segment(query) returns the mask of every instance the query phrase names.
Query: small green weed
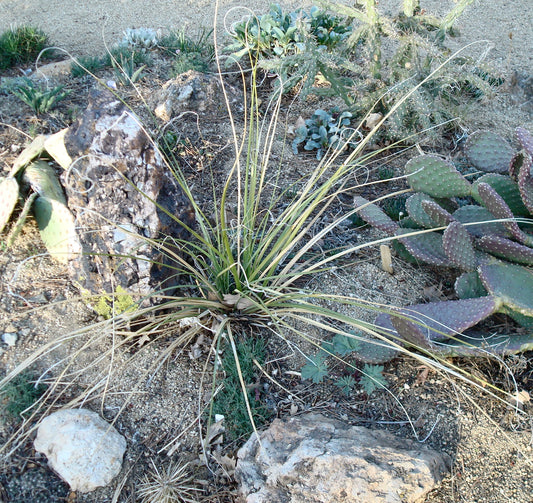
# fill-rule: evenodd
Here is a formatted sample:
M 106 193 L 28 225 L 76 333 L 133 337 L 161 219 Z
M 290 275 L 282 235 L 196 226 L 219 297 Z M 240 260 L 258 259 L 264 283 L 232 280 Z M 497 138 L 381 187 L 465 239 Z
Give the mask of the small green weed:
M 174 76 L 193 70 L 205 73 L 209 71 L 211 64 L 215 58 L 215 50 L 212 41 L 212 30 L 207 30 L 203 29 L 197 37 L 190 37 L 186 35 L 184 30 L 174 31 L 161 39 L 159 46 L 164 53 L 174 58 L 172 69 L 172 75 Z
M 10 68 L 18 64 L 26 63 L 35 59 L 43 49 L 47 47 L 48 43 L 48 36 L 41 30 L 35 27 L 29 26 L 22 26 L 10 29 L 4 32 L 0 36 L 0 70 Z
M 353 374 L 348 374 L 337 379 L 334 384 L 340 388 L 344 394 L 349 395 L 353 390 L 357 384 L 368 396 L 376 390 L 387 387 L 387 383 L 386 379 L 383 375 L 384 367 L 380 365 L 365 364 L 361 370 L 355 367 L 353 363 L 344 360 L 344 358 L 355 353 L 355 354 L 362 349 L 361 342 L 355 338 L 340 334 L 336 334 L 331 341 L 323 343 L 321 349 L 316 355 L 308 357 L 308 362 L 301 368 L 301 375 L 302 379 L 310 379 L 316 384 L 321 382 L 330 375 L 327 359 L 332 356 L 345 362 L 348 368 L 354 370 Z M 358 380 L 353 376 L 359 374 Z
M 71 75 L 76 78 L 82 77 L 88 74 L 87 72 L 93 73 L 105 67 L 105 59 L 98 57 L 93 57 L 91 56 L 85 57 L 81 56 L 71 65 Z
M 253 430 L 242 389 L 237 365 L 234 353 L 230 350 L 225 352 L 222 361 L 222 368 L 225 373 L 223 388 L 214 398 L 212 410 L 212 414 L 219 414 L 224 416 L 226 431 L 229 439 L 235 440 L 241 437 L 247 437 Z M 265 342 L 260 339 L 245 339 L 236 343 L 236 352 L 243 380 L 247 386 L 248 400 L 256 426 L 262 424 L 272 415 L 261 400 L 258 374 L 260 373 L 253 360 L 262 365 L 265 359 Z
M 131 61 L 135 66 L 150 65 L 152 61 L 152 59 L 148 53 L 125 46 L 120 45 L 111 49 L 109 53 L 102 59 L 105 66 L 111 67 L 115 64 L 120 63 L 123 61 Z
M 46 386 L 42 384 L 36 384 L 32 375 L 26 372 L 17 375 L 4 387 L 0 393 L 0 401 L 4 404 L 3 408 L 8 415 L 13 418 L 20 418 L 26 410 L 27 411 L 33 407 L 46 390 Z
M 57 86 L 50 88 L 40 86 L 29 79 L 24 79 L 24 82 L 17 86 L 12 92 L 16 96 L 29 106 L 30 106 L 35 113 L 39 115 L 48 112 L 55 107 L 57 103 L 67 97 L 69 92 L 63 90 L 64 86 Z
M 100 316 L 104 319 L 107 320 L 124 313 L 129 313 L 135 311 L 137 304 L 129 294 L 120 286 L 118 286 L 114 295 L 104 294 L 97 298 L 96 302 L 90 302 L 92 309 Z
M 188 71 L 193 70 L 204 73 L 209 72 L 210 62 L 199 52 L 191 52 L 187 53 L 177 53 L 172 66 L 172 76 L 174 77 Z

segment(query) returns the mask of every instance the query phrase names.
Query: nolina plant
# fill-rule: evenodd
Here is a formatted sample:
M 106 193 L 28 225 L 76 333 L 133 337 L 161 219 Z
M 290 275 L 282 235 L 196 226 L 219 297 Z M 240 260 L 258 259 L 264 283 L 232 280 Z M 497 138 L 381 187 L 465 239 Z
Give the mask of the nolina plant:
M 253 337 L 248 330 L 252 326 L 284 338 L 303 337 L 319 349 L 321 341 L 310 339 L 298 325 L 307 324 L 327 333 L 358 339 L 354 332 L 360 332 L 374 336 L 374 343 L 365 343 L 357 356 L 362 360 L 377 361 L 381 352 L 391 346 L 407 351 L 385 337 L 375 326 L 343 313 L 341 306 L 356 306 L 379 311 L 386 309 L 349 296 L 332 296 L 303 287 L 307 279 L 329 267 L 334 261 L 372 243 L 361 244 L 326 256 L 314 253 L 314 247 L 350 215 L 345 214 L 317 230 L 324 215 L 339 195 L 353 189 L 348 182 L 356 160 L 362 163 L 377 155 L 377 152 L 364 153 L 364 149 L 384 122 L 408 98 L 409 92 L 390 111 L 355 147 L 341 163 L 339 150 L 330 150 L 303 181 L 300 192 L 287 204 L 283 189 L 272 189 L 271 149 L 276 135 L 281 97 L 260 114 L 254 67 L 251 59 L 250 90 L 245 96 L 244 134 L 240 135 L 231 113 L 230 118 L 234 149 L 233 164 L 219 193 L 213 188 L 214 215 L 206 213 L 198 203 L 179 166 L 169 166 L 195 210 L 196 224 L 194 229 L 179 221 L 193 237 L 185 242 L 168 236 L 165 240 L 151 240 L 139 236 L 166 255 L 175 271 L 187 282 L 177 294 L 161 291 L 152 293 L 159 305 L 116 313 L 109 319 L 57 338 L 41 348 L 0 381 L 0 388 L 38 359 L 76 338 L 83 338 L 83 347 L 64 360 L 58 376 L 48 388 L 47 395 L 54 402 L 83 376 L 83 370 L 74 369 L 73 361 L 86 349 L 107 340 L 109 330 L 121 334 L 107 354 L 99 354 L 98 361 L 108 358 L 115 363 L 113 355 L 140 337 L 152 344 L 165 341 L 166 347 L 146 371 L 146 375 L 153 373 L 179 348 L 195 340 L 205 331 L 210 332 L 212 352 L 228 351 L 233 353 L 237 373 L 250 423 L 256 429 L 239 357 L 238 346 L 239 338 Z M 73 406 L 105 389 L 110 380 L 122 369 L 114 363 L 96 375 L 95 385 L 62 406 Z M 29 432 L 22 431 L 0 449 L 6 451 L 13 449 Z M 236 208 L 233 217 L 227 216 L 230 194 L 235 196 Z M 125 364 L 130 366 L 141 352 L 136 352 Z M 179 245 L 181 252 L 177 255 L 175 246 L 167 246 L 169 241 Z M 431 362 L 427 356 L 414 355 L 425 363 Z M 326 307 L 335 302 L 339 308 Z M 129 403 L 126 397 L 121 410 Z M 60 388 L 62 382 L 70 383 Z

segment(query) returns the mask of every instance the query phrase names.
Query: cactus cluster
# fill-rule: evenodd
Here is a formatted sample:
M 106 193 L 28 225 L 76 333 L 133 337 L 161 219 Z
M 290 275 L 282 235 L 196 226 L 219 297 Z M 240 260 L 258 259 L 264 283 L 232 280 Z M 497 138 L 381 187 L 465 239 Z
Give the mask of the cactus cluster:
M 65 197 L 54 168 L 45 160 L 40 157 L 47 153 L 61 165 L 65 166 L 65 153 L 62 141 L 64 130 L 55 135 L 47 136 L 38 136 L 16 159 L 7 177 L 0 181 L 0 233 L 6 227 L 19 201 L 23 204 L 23 208 L 17 220 L 6 239 L 7 246 L 11 245 L 22 228 L 29 212 L 32 211 L 37 222 L 42 239 L 51 256 L 61 262 L 66 262 L 81 252 L 81 245 L 76 233 L 74 217 L 68 208 Z
M 354 198 L 362 220 L 396 237 L 395 246 L 401 255 L 416 261 L 461 271 L 455 282 L 456 300 L 414 305 L 378 316 L 376 323 L 383 333 L 397 340 L 441 356 L 510 354 L 533 349 L 533 333 L 524 333 L 533 327 L 533 252 L 533 136 L 523 128 L 517 128 L 516 134 L 522 149 L 516 153 L 504 139 L 491 131 L 481 131 L 470 136 L 464 147 L 467 160 L 482 173 L 476 180 L 469 180 L 451 163 L 433 155 L 422 155 L 412 159 L 405 166 L 406 177 L 414 193 L 406 202 L 407 217 L 400 223 L 393 221 L 377 206 L 360 197 Z M 488 336 L 472 329 L 476 324 L 495 313 L 507 314 L 523 327 L 514 334 Z

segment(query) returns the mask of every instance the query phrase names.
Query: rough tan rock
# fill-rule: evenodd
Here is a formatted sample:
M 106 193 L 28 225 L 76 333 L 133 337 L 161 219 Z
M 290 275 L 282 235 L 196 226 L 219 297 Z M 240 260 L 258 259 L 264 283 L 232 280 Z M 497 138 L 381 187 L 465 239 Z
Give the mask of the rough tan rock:
M 219 76 L 206 74 L 191 70 L 178 76 L 164 84 L 154 97 L 153 102 L 154 112 L 157 117 L 166 122 L 186 112 L 202 113 L 208 110 L 213 111 L 219 110 L 222 115 L 227 113 L 223 90 Z M 228 84 L 225 84 L 228 98 L 232 107 L 243 108 L 243 100 L 242 93 Z
M 308 414 L 286 420 L 275 420 L 269 429 L 260 434 L 260 444 L 254 434 L 239 451 L 235 476 L 240 484 L 240 491 L 248 503 L 414 503 L 422 501 L 424 496 L 436 486 L 450 467 L 450 458 L 413 441 L 399 438 L 387 432 L 351 425 L 317 414 Z
M 68 60 L 61 61 L 38 66 L 35 71 L 31 74 L 30 78 L 37 80 L 46 80 L 51 78 L 58 79 L 64 78 L 69 76 L 71 71 L 72 62 L 69 58 Z

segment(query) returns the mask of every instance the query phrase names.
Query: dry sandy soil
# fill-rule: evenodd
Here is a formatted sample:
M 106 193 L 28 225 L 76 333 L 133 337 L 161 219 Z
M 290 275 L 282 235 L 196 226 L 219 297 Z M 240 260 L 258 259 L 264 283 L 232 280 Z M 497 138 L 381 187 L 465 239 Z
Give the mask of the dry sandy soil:
M 516 418 L 509 409 L 471 388 L 438 375 L 426 375 L 413 360 L 402 360 L 386 368 L 391 390 L 413 419 L 417 436 L 431 446 L 448 452 L 454 460 L 453 470 L 438 489 L 428 496 L 425 503 L 532 503 L 532 413 Z M 146 470 L 149 457 L 164 466 L 169 458 L 190 460 L 205 488 L 206 501 L 233 501 L 232 482 L 219 472 L 210 473 L 198 462 L 199 440 L 195 422 L 202 365 L 185 354 L 178 355 L 134 395 L 131 404 L 116 425 L 128 437 L 129 451 L 121 478 L 125 483 L 119 502 L 135 502 L 135 487 Z M 14 24 L 39 25 L 51 38 L 53 44 L 75 55 L 101 55 L 107 44 L 119 40 L 127 28 L 146 27 L 157 29 L 211 27 L 214 17 L 214 2 L 206 1 L 135 0 L 75 2 L 28 0 L 0 0 L 0 32 Z M 533 69 L 533 8 L 530 0 L 492 2 L 485 0 L 468 7 L 458 24 L 462 34 L 456 45 L 487 39 L 475 47 L 474 54 L 483 55 L 490 46 L 489 59 L 507 79 L 503 91 L 477 111 L 467 128 L 496 127 L 511 140 L 513 129 L 520 124 L 533 131 L 533 97 L 518 86 Z M 11 369 L 15 360 L 57 335 L 95 318 L 80 302 L 76 310 L 65 304 L 29 315 L 27 309 L 13 296 L 14 292 L 32 300 L 32 305 L 76 296 L 63 270 L 44 257 L 31 262 L 31 267 L 17 267 L 37 245 L 23 242 L 1 257 L 2 285 L 0 292 L 0 333 L 14 324 L 20 334 L 27 334 L 15 353 L 4 346 L 1 363 Z M 319 410 L 358 424 L 389 429 L 399 435 L 413 437 L 413 433 L 398 405 L 384 394 L 371 401 L 356 395 L 347 401 L 327 385 L 318 391 L 289 376 L 284 382 L 298 399 L 272 391 L 278 415 L 287 415 L 297 402 L 299 410 Z M 376 254 L 367 255 L 364 262 L 348 270 L 315 278 L 317 285 L 331 285 L 333 295 L 350 290 L 377 302 L 406 304 L 439 297 L 441 285 L 434 284 L 435 275 L 404 265 L 391 277 L 380 269 Z M 9 486 L 12 501 L 30 501 L 33 487 L 39 487 L 39 502 L 65 501 L 68 491 L 27 445 L 12 464 L 0 472 L 0 502 L 2 485 Z M 532 391 L 532 355 L 524 355 L 507 360 L 509 370 L 489 362 L 464 362 L 470 371 L 503 387 L 511 386 L 509 375 L 514 372 L 520 388 Z M 88 404 L 111 418 L 121 402 L 119 394 L 151 376 L 150 366 L 159 355 L 156 347 L 117 376 L 119 382 L 104 404 L 94 397 Z M 222 34 L 224 14 L 230 23 L 246 13 L 240 3 L 221 0 L 217 23 Z M 111 501 L 114 487 L 68 501 L 99 502 Z M 440 15 L 454 5 L 451 0 L 420 2 L 429 11 Z M 269 2 L 250 0 L 245 6 L 259 13 L 266 12 Z M 396 12 L 399 1 L 381 0 L 381 9 Z M 14 153 L 5 148 L 1 168 L 6 168 Z M 311 2 L 281 2 L 287 8 L 306 6 Z M 131 355 L 117 355 L 114 364 L 120 367 Z M 79 365 L 85 365 L 101 348 L 97 346 Z M 232 458 L 236 445 L 226 445 L 224 453 Z M 282 368 L 300 369 L 297 358 Z M 53 354 L 43 364 L 51 366 L 59 355 Z M 65 123 L 54 124 L 59 130 Z

